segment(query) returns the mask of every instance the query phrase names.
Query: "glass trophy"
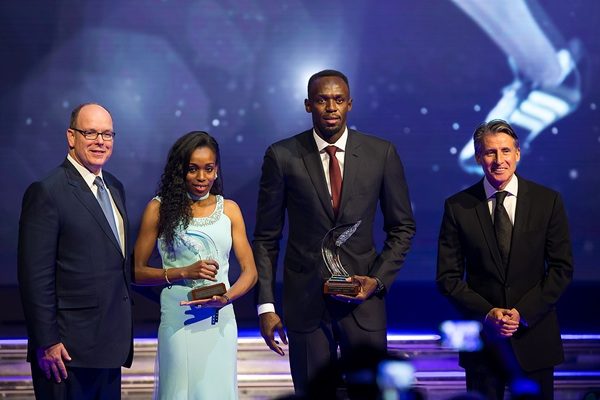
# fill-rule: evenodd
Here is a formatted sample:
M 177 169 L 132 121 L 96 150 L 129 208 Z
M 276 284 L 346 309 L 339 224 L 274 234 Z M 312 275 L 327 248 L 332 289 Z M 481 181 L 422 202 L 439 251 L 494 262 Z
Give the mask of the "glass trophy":
M 192 288 L 188 296 L 190 300 L 198 300 L 210 298 L 215 295 L 219 296 L 226 293 L 226 288 L 224 283 L 215 283 L 212 281 L 205 279 L 198 279 L 194 280 L 187 280 L 186 284 Z M 188 231 L 188 233 L 194 240 L 192 245 L 193 247 L 193 252 L 197 255 L 199 260 L 218 260 L 218 251 L 214 242 L 211 237 L 202 232 L 196 231 Z
M 361 222 L 360 220 L 353 224 L 346 224 L 335 227 L 327 232 L 322 241 L 321 250 L 325 265 L 327 268 L 329 277 L 324 284 L 323 293 L 331 295 L 341 295 L 356 296 L 360 290 L 360 283 L 347 280 L 350 276 L 341 263 L 339 256 L 339 248 L 354 234 Z

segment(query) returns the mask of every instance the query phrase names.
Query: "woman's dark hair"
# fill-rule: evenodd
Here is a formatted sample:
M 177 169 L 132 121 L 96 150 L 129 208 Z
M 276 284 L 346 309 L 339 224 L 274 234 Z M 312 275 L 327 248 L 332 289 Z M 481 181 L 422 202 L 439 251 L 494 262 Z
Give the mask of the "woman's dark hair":
M 220 167 L 220 153 L 217 141 L 207 133 L 202 131 L 192 131 L 179 138 L 170 149 L 156 195 L 161 199 L 159 210 L 158 236 L 163 238 L 169 247 L 173 244 L 174 234 L 179 225 L 186 229 L 192 217 L 191 210 L 192 201 L 188 195 L 186 184 L 186 177 L 191 155 L 197 148 L 207 147 L 215 153 L 216 159 L 216 165 Z M 218 176 L 210 190 L 210 194 L 223 195 L 222 171 L 219 167 Z

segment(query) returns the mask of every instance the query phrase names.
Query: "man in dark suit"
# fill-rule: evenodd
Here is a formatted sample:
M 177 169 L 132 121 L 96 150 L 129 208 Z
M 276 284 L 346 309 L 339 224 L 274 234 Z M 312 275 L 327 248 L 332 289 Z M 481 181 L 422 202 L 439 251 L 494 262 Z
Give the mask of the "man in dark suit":
M 274 307 L 277 263 L 286 210 L 289 226 L 289 234 L 284 263 L 283 309 L 289 344 L 290 366 L 296 392 L 304 392 L 310 379 L 319 368 L 336 359 L 338 344 L 343 357 L 360 344 L 386 351 L 386 318 L 384 298 L 402 265 L 414 234 L 415 228 L 403 166 L 392 143 L 346 128 L 346 117 L 352 106 L 348 81 L 340 71 L 326 70 L 313 75 L 308 82 L 308 97 L 305 101 L 305 110 L 312 115 L 313 129 L 276 143 L 267 149 L 263 164 L 253 245 L 258 274 L 258 297 L 261 334 L 270 348 L 283 356 L 283 351 L 273 336 L 276 330 L 285 344 L 287 339 L 283 324 Z M 360 292 L 356 297 L 323 295 L 323 272 L 326 268 L 321 253 L 321 241 L 329 230 L 339 225 L 352 223 L 362 221 L 355 234 L 340 248 L 341 262 L 354 280 L 360 284 Z M 386 236 L 382 251 L 378 254 L 373 243 L 373 224 L 378 202 L 381 208 Z
M 46 178 L 31 185 L 24 195 L 20 221 L 18 255 L 18 278 L 29 339 L 28 354 L 36 397 L 42 399 L 120 399 L 121 366 L 130 366 L 133 354 L 132 325 L 127 234 L 128 226 L 123 185 L 113 176 L 102 169 L 112 153 L 115 135 L 110 113 L 98 104 L 86 103 L 73 110 L 66 134 L 69 150 L 66 160 Z
M 506 385 L 523 378 L 537 382 L 543 399 L 551 399 L 553 395 L 553 367 L 563 361 L 563 351 L 555 307 L 559 298 L 572 279 L 573 266 L 567 219 L 563 203 L 558 193 L 514 174 L 520 157 L 518 138 L 511 126 L 500 119 L 479 125 L 474 134 L 475 156 L 485 175 L 483 180 L 447 199 L 438 243 L 437 283 L 440 290 L 462 313 L 465 318 L 481 321 L 484 327 L 482 334 L 484 346 L 481 352 L 460 354 L 460 365 L 465 368 L 467 389 L 480 392 L 490 399 L 502 399 Z

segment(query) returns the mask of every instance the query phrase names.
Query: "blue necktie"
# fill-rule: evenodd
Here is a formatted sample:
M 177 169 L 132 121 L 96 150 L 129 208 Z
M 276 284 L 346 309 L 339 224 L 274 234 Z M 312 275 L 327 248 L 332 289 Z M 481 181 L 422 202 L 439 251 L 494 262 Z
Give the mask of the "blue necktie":
M 109 196 L 103 181 L 100 177 L 97 176 L 94 181 L 94 184 L 98 187 L 97 195 L 97 199 L 112 230 L 118 243 L 120 244 L 120 240 L 118 232 L 116 225 L 111 203 Z

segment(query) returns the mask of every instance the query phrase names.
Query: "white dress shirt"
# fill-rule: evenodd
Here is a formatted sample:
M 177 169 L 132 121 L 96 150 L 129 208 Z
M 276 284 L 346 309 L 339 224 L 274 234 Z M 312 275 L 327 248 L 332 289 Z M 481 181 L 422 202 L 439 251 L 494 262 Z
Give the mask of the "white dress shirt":
M 516 206 L 518 191 L 518 179 L 516 175 L 513 175 L 507 185 L 503 190 L 508 192 L 503 204 L 508 214 L 510 220 L 514 227 L 514 224 Z M 496 200 L 495 195 L 498 190 L 493 187 L 488 181 L 486 177 L 484 180 L 484 187 L 488 201 L 488 206 L 493 223 L 494 221 L 494 212 Z
M 327 147 L 331 145 L 335 145 L 338 149 L 335 155 L 338 160 L 340 168 L 341 175 L 343 178 L 344 168 L 344 163 L 345 151 L 348 135 L 348 131 L 347 127 L 346 127 L 341 137 L 334 143 L 329 143 L 324 140 L 319 136 L 313 128 L 313 137 L 316 143 L 321 159 L 323 169 L 327 184 L 328 189 L 331 196 L 331 186 L 329 172 L 329 166 L 330 158 L 325 149 Z

